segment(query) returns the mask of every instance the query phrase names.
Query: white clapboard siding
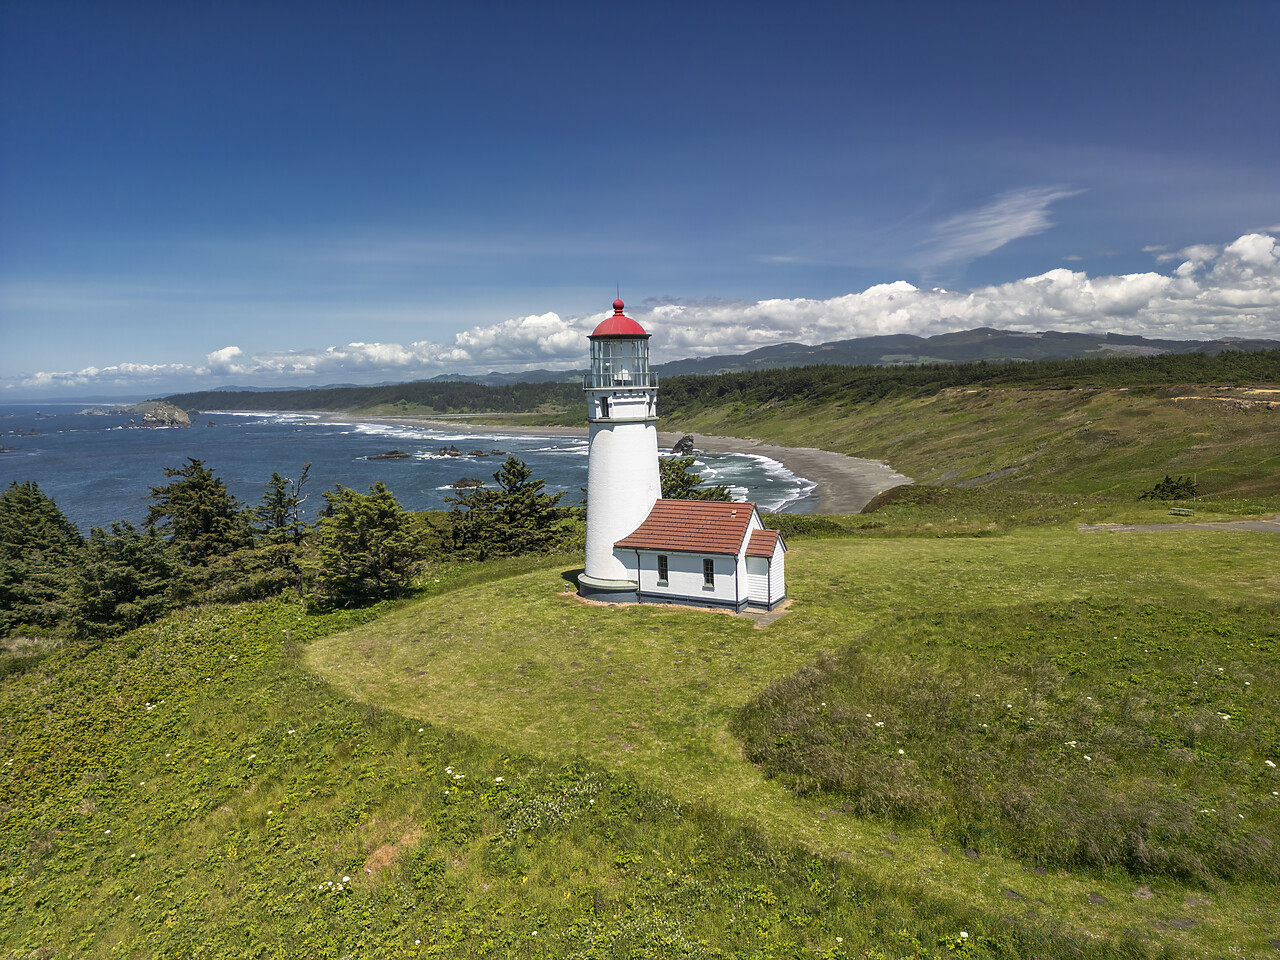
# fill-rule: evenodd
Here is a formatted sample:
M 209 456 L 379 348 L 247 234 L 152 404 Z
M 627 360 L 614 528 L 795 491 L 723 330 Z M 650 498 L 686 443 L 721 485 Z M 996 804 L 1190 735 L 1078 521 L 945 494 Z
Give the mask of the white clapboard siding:
M 763 557 L 747 556 L 746 561 L 747 585 L 748 600 L 753 603 L 767 605 L 770 601 L 770 561 Z
M 785 550 L 780 539 L 774 550 L 772 560 L 769 565 L 770 591 L 770 601 L 778 601 L 786 597 L 785 576 Z

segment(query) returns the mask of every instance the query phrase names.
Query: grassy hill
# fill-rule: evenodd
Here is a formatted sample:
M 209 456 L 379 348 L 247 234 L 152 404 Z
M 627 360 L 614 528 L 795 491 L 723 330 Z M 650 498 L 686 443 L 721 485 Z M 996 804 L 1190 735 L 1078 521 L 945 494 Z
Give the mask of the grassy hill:
M 1166 473 L 1197 475 L 1203 495 L 1213 498 L 1277 498 L 1280 494 L 1280 389 L 1273 387 L 1173 387 L 1034 389 L 1011 387 L 951 388 L 929 396 L 885 399 L 865 404 L 832 399 L 817 403 L 787 402 L 761 407 L 728 404 L 691 413 L 666 427 L 696 432 L 755 437 L 784 445 L 813 446 L 885 461 L 921 483 L 961 486 L 993 485 L 1019 491 L 1134 498 Z
M 0 703 L 3 794 L 0 944 L 6 956 L 892 957 L 1171 956 L 1258 954 L 1275 937 L 1273 855 L 1280 838 L 1280 754 L 1276 543 L 1269 533 L 1079 534 L 1073 528 L 1037 527 L 987 537 L 796 540 L 788 557 L 793 609 L 770 627 L 712 612 L 583 604 L 562 591 L 576 557 L 433 568 L 414 599 L 361 612 L 317 614 L 285 602 L 194 610 L 95 648 L 66 646 L 6 677 Z M 876 778 L 837 776 L 815 760 L 852 737 Z M 1082 833 L 1093 845 L 1055 844 Z

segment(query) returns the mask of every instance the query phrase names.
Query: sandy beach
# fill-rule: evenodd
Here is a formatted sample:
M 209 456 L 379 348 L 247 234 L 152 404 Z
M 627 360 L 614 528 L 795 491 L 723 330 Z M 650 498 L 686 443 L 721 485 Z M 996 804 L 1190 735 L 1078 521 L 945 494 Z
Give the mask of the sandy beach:
M 841 514 L 857 514 L 879 492 L 912 481 L 884 463 L 813 448 L 785 447 L 750 439 L 694 434 L 695 448 L 710 453 L 738 453 L 762 456 L 779 462 L 793 473 L 815 483 L 816 513 Z M 403 416 L 350 418 L 356 420 L 423 427 L 444 431 L 482 434 L 503 433 L 542 436 L 587 436 L 587 427 L 534 427 L 480 424 L 461 419 L 440 419 Z M 658 432 L 659 452 L 667 452 L 685 434 L 666 432 Z

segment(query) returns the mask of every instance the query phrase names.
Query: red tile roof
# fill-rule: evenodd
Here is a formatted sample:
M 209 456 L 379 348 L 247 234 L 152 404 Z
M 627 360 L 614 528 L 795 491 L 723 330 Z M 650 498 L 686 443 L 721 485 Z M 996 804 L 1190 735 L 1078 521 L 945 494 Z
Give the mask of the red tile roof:
M 771 558 L 777 544 L 780 539 L 780 535 L 776 530 L 758 529 L 752 531 L 745 555 L 751 556 Z
M 750 503 L 658 499 L 646 519 L 629 535 L 616 543 L 617 547 L 648 550 L 736 555 L 742 546 L 755 506 Z

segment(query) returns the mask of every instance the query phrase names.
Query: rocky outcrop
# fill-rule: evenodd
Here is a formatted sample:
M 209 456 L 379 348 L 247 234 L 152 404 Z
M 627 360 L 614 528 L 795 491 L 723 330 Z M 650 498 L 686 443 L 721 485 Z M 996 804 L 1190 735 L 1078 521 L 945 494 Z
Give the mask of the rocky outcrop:
M 191 426 L 191 420 L 186 412 L 170 403 L 159 401 L 148 401 L 123 409 L 123 413 L 140 416 L 140 422 L 136 420 L 132 422 L 132 426 L 151 428 L 171 427 L 176 428 L 186 428 Z
M 411 458 L 410 454 L 398 449 L 384 453 L 366 456 L 366 459 L 371 461 L 380 460 L 397 460 Z
M 694 451 L 694 437 L 691 435 L 685 435 L 672 446 L 672 453 L 681 457 L 693 455 Z

